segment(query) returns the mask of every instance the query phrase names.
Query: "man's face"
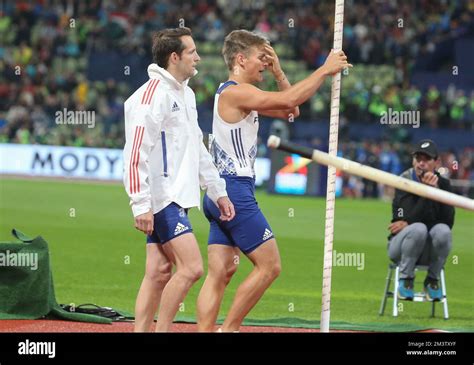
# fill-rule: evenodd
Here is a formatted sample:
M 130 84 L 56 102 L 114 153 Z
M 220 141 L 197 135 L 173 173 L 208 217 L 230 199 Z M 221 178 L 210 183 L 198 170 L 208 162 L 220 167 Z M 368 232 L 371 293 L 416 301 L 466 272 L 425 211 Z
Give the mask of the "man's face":
M 248 77 L 249 82 L 253 83 L 257 83 L 263 81 L 263 73 L 267 67 L 268 63 L 266 59 L 266 54 L 264 50 L 264 45 L 257 47 L 255 46 L 251 48 L 248 55 L 245 59 L 245 71 Z
M 437 160 L 423 153 L 416 153 L 413 157 L 413 166 L 415 170 L 416 175 L 419 176 L 423 173 L 428 171 L 432 172 L 434 171 L 436 166 Z
M 184 81 L 185 80 L 193 76 L 195 72 L 197 63 L 201 60 L 197 52 L 196 46 L 191 36 L 182 36 L 181 40 L 185 47 L 181 54 L 180 58 L 177 64 L 177 69 Z

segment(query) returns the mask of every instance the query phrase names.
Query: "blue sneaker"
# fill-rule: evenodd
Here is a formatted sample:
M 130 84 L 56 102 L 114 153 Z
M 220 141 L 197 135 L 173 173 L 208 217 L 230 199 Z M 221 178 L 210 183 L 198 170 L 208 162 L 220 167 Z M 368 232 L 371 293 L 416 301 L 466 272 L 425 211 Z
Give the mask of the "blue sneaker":
M 425 295 L 428 301 L 440 301 L 442 298 L 442 291 L 438 284 L 438 280 L 430 278 L 425 279 L 424 287 Z
M 413 283 L 413 279 L 407 278 L 405 279 L 401 279 L 399 280 L 398 293 L 398 297 L 399 299 L 408 300 L 413 300 L 414 296 Z

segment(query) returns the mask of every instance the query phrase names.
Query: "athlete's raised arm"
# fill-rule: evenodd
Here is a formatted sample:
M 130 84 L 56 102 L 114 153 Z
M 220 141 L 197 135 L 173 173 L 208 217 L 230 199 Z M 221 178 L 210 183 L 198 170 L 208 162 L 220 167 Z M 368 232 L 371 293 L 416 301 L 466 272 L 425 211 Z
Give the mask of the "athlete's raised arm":
M 221 95 L 221 99 L 225 102 L 227 100 L 240 109 L 245 110 L 254 110 L 262 114 L 266 111 L 273 110 L 284 110 L 296 108 L 310 98 L 322 84 L 328 75 L 333 75 L 352 65 L 347 62 L 347 58 L 343 51 L 336 52 L 332 51 L 323 65 L 306 78 L 285 90 L 276 92 L 263 91 L 256 87 L 248 83 L 241 83 L 238 85 L 228 87 L 226 92 Z

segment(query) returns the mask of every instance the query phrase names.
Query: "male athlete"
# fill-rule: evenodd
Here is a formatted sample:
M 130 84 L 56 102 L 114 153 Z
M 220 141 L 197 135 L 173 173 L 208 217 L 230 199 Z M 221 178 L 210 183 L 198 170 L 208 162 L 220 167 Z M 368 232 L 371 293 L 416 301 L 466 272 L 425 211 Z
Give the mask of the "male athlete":
M 136 310 L 135 332 L 150 331 L 156 311 L 159 307 L 156 331 L 163 332 L 169 331 L 179 305 L 184 299 L 191 286 L 203 275 L 202 259 L 187 214 L 188 208 L 200 206 L 200 186 L 207 190 L 208 197 L 218 210 L 222 221 L 230 221 L 234 216 L 234 207 L 227 197 L 225 182 L 219 175 L 202 141 L 202 133 L 198 125 L 195 95 L 187 85 L 189 78 L 197 73 L 195 66 L 200 59 L 189 28 L 160 30 L 154 38 L 152 51 L 154 63 L 148 67 L 149 80 L 138 89 L 125 103 L 126 144 L 124 150 L 124 182 L 130 201 L 137 229 L 147 234 L 146 261 L 146 271 L 136 301 Z M 176 271 L 172 276 L 172 264 L 176 265 Z
M 220 174 L 226 181 L 227 192 L 235 207 L 237 217 L 231 221 L 220 220 L 220 213 L 206 193 L 204 200 L 204 211 L 211 225 L 208 243 L 208 274 L 197 300 L 198 331 L 213 331 L 225 289 L 237 267 L 240 249 L 250 260 L 254 266 L 253 270 L 239 287 L 229 312 L 222 326 L 219 330 L 223 332 L 238 332 L 244 318 L 279 274 L 281 269 L 279 252 L 272 230 L 259 208 L 254 196 L 255 186 L 254 164 L 257 152 L 257 137 L 259 125 L 258 114 L 283 119 L 290 119 L 299 116 L 298 106 L 310 98 L 322 84 L 327 76 L 335 74 L 347 67 L 352 67 L 343 52 L 331 52 L 324 65 L 303 80 L 291 86 L 280 66 L 277 55 L 266 39 L 246 30 L 237 30 L 230 33 L 225 39 L 222 53 L 229 72 L 229 79 L 219 87 L 216 93 L 214 105 L 212 155 Z M 271 92 L 263 91 L 253 85 L 263 80 L 263 73 L 266 69 L 270 70 L 278 85 L 279 92 Z

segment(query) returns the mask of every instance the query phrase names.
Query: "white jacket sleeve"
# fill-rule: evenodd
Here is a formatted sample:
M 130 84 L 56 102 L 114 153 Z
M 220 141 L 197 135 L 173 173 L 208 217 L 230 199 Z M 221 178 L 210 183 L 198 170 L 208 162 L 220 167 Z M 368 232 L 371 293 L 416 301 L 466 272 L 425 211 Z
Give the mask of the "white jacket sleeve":
M 148 157 L 154 145 L 161 126 L 161 120 L 155 115 L 153 115 L 149 106 L 141 105 L 136 105 L 127 110 L 127 104 L 125 110 L 126 136 L 126 142 L 123 153 L 124 167 L 124 184 L 130 199 L 130 205 L 132 209 L 134 217 L 146 213 L 152 208 L 150 187 L 148 179 L 149 173 Z
M 226 188 L 226 184 L 224 179 L 220 178 L 218 171 L 213 162 L 210 154 L 206 148 L 203 142 L 203 135 L 201 130 L 199 130 L 199 139 L 198 143 L 200 143 L 199 170 L 199 174 L 200 184 L 201 188 L 206 190 L 208 196 L 217 206 L 217 200 L 221 197 L 227 196 Z

